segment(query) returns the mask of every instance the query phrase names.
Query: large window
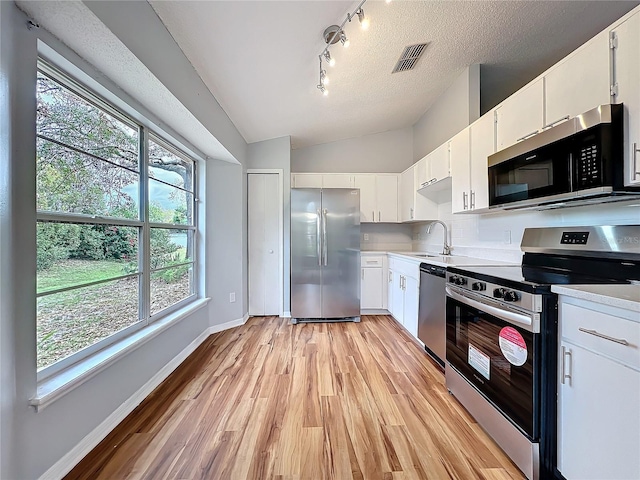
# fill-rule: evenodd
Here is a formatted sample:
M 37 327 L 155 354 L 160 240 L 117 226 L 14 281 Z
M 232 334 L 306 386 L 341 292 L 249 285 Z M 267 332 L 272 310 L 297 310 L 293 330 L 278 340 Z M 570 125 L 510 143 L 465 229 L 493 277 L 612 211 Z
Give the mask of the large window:
M 40 378 L 45 377 L 170 313 L 194 298 L 195 238 L 195 163 L 187 156 L 50 66 L 40 63 L 38 73 L 37 92 L 37 362 Z

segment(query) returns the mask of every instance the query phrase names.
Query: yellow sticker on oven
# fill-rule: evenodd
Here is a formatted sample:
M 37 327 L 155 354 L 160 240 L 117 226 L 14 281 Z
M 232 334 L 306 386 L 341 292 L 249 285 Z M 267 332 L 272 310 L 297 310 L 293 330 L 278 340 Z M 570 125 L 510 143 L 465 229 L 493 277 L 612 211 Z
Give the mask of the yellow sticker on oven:
M 521 366 L 526 362 L 528 353 L 525 341 L 521 334 L 514 327 L 503 327 L 499 334 L 499 345 L 503 355 L 510 363 L 516 366 Z

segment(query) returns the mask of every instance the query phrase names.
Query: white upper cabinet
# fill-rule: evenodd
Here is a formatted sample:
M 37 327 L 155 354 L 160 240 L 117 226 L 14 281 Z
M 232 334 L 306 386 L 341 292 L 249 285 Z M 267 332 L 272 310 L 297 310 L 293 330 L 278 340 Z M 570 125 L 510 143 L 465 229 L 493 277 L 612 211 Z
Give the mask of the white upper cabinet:
M 359 175 L 355 174 L 355 187 L 360 189 L 360 207 L 361 217 L 360 219 L 362 223 L 371 223 L 376 221 L 376 179 L 374 174 L 363 174 Z
M 414 168 L 415 184 L 417 190 L 426 184 L 431 180 L 430 174 L 429 159 L 429 154 L 414 164 Z
M 640 13 L 636 13 L 625 21 L 615 27 L 612 31 L 614 45 L 613 54 L 615 67 L 614 72 L 614 80 L 616 87 L 615 103 L 623 103 L 625 111 L 624 153 L 625 161 L 625 185 L 640 185 L 640 120 Z
M 360 188 L 360 200 L 361 222 L 370 223 L 394 223 L 398 222 L 398 174 L 353 174 L 355 188 Z
M 376 191 L 378 222 L 385 222 L 389 223 L 398 222 L 398 176 L 394 174 L 383 175 L 378 173 L 375 177 L 376 179 Z
M 451 160 L 452 192 L 452 212 L 456 213 L 469 210 L 470 204 L 471 177 L 470 158 L 470 128 L 467 128 L 452 138 L 449 143 L 449 147 Z
M 608 32 L 604 31 L 553 67 L 544 77 L 545 111 L 545 124 L 543 128 L 549 128 L 563 121 L 581 114 L 600 105 L 611 103 L 610 89 L 611 85 L 609 63 L 609 37 Z
M 449 142 L 446 142 L 434 150 L 428 155 L 429 173 L 429 181 L 436 182 L 450 176 L 450 165 Z
M 292 179 L 291 184 L 292 188 L 322 188 L 322 175 L 313 173 L 296 173 L 291 175 Z
M 497 150 L 502 150 L 541 131 L 544 124 L 544 90 L 543 79 L 541 78 L 512 95 L 497 108 L 496 126 L 497 130 Z
M 322 174 L 322 188 L 354 188 L 354 176 L 351 174 Z
M 415 164 L 400 174 L 399 188 L 400 192 L 399 197 L 399 204 L 400 222 L 407 222 L 415 220 L 415 203 L 416 191 L 414 182 L 415 168 Z
M 488 178 L 488 157 L 496 152 L 496 143 L 495 132 L 496 124 L 494 111 L 487 113 L 470 127 L 470 181 L 469 204 L 470 210 L 475 211 L 489 208 Z

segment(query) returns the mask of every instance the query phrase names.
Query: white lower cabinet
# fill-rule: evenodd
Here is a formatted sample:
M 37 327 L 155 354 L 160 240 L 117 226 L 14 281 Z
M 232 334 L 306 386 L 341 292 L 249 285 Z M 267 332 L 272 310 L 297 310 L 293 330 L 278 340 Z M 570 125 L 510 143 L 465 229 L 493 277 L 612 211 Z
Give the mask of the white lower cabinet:
M 369 255 L 363 254 L 361 257 L 361 310 L 379 310 L 387 308 L 387 293 L 386 270 L 386 259 L 384 255 Z
M 608 309 L 586 303 L 583 307 L 563 301 L 561 296 L 559 323 L 561 334 L 558 369 L 558 469 L 567 480 L 606 479 L 640 479 L 640 342 L 640 325 L 637 312 L 622 313 L 623 317 L 612 314 Z
M 419 276 L 419 265 L 415 263 L 392 258 L 389 262 L 389 310 L 392 316 L 400 323 L 417 339 L 418 327 Z

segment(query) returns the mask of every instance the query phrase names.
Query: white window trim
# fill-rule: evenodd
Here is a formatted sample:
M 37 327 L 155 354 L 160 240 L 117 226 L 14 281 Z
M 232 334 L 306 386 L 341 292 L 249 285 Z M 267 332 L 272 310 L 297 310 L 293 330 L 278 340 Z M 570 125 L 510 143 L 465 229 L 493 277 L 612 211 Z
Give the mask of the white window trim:
M 192 190 L 183 189 L 193 196 L 193 225 L 154 223 L 148 221 L 148 201 L 139 203 L 145 207 L 139 220 L 41 211 L 36 214 L 37 221 L 66 221 L 76 223 L 113 224 L 143 228 L 145 243 L 139 253 L 140 270 L 137 275 L 141 278 L 144 272 L 151 275 L 149 254 L 149 229 L 153 227 L 192 230 L 196 233 L 193 237 L 193 260 L 184 263 L 192 267 L 191 291 L 188 296 L 154 314 L 150 312 L 150 298 L 140 298 L 139 303 L 140 318 L 137 322 L 38 371 L 37 376 L 37 392 L 29 403 L 38 410 L 86 381 L 124 355 L 142 345 L 181 319 L 206 305 L 209 299 L 201 297 L 201 269 L 204 263 L 200 257 L 203 252 L 199 245 L 199 203 L 198 178 L 203 161 L 201 155 L 143 117 L 137 104 L 131 105 L 117 96 L 115 102 L 111 91 L 105 96 L 105 87 L 96 85 L 95 80 L 87 77 L 80 80 L 68 70 L 74 70 L 77 74 L 77 66 L 55 52 L 44 43 L 39 42 L 39 56 L 49 68 L 44 69 L 46 74 L 87 101 L 115 116 L 119 120 L 138 130 L 140 149 L 140 198 L 146 197 L 148 179 L 148 142 L 151 140 L 178 156 L 193 163 Z M 150 285 L 145 294 L 150 297 Z M 140 288 L 140 296 L 146 289 Z
M 179 304 L 181 308 L 169 315 L 165 315 L 162 319 L 144 326 L 139 331 L 120 340 L 74 364 L 70 367 L 59 372 L 38 383 L 37 392 L 30 400 L 30 405 L 35 407 L 36 411 L 41 411 L 49 405 L 80 386 L 116 362 L 121 358 L 141 347 L 148 342 L 185 318 L 193 314 L 207 305 L 211 298 L 201 298 L 185 306 Z

